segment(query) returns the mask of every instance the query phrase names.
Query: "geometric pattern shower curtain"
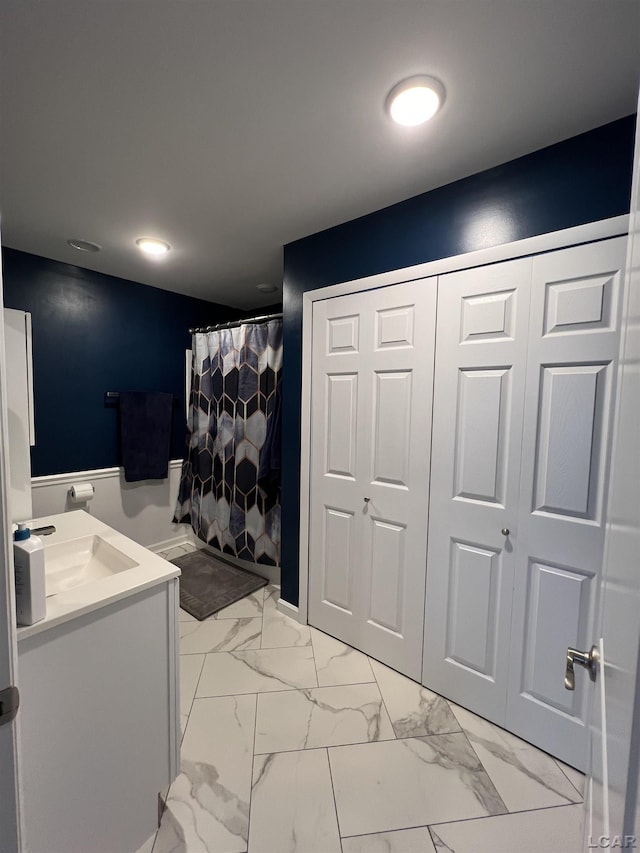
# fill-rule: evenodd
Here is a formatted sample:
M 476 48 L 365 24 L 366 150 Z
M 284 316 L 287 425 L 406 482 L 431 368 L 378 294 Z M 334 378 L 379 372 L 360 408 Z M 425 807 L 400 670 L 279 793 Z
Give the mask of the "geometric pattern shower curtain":
M 194 334 L 192 344 L 193 361 L 186 451 L 174 521 L 189 524 L 201 540 L 223 552 L 251 562 L 278 566 L 280 562 L 280 450 L 281 428 L 282 326 L 280 318 L 265 323 L 245 324 L 234 328 Z

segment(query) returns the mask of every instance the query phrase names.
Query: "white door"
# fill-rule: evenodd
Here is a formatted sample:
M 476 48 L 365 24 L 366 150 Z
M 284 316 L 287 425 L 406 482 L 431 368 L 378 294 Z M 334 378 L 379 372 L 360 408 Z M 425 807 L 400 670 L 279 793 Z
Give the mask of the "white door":
M 640 764 L 640 668 L 640 272 L 640 135 L 637 131 L 625 302 L 622 310 L 620 361 L 603 571 L 601 616 L 593 637 L 588 639 L 586 649 L 600 637 L 604 655 L 595 685 L 589 685 L 595 709 L 592 746 L 593 767 L 589 801 L 590 813 L 587 825 L 587 844 L 596 849 L 637 849 L 640 844 L 639 798 Z M 588 682 L 586 673 L 577 672 L 576 679 Z
M 434 408 L 432 475 L 430 508 L 423 679 L 428 687 L 496 722 L 504 724 L 507 678 L 519 482 L 531 270 L 531 259 L 521 259 L 442 276 L 439 281 Z
M 418 680 L 421 672 L 423 625 L 436 295 L 436 279 L 425 279 L 314 303 L 313 314 L 312 420 L 309 561 L 309 623 Z
M 8 438 L 6 384 L 6 363 L 4 345 L 4 325 L 0 322 L 0 354 L 2 358 L 0 366 L 0 692 L 16 685 L 17 653 L 14 597 L 12 548 L 10 538 L 9 511 L 7 498 L 9 477 L 7 469 L 8 451 Z M 0 845 L 3 853 L 16 853 L 20 848 L 20 805 L 18 779 L 18 756 L 16 722 L 12 721 L 3 724 L 0 717 Z M 0 693 L 0 714 L 8 706 L 2 702 L 10 698 L 7 693 Z M 0 276 L 0 299 L 2 296 L 2 285 Z
M 563 689 L 566 648 L 583 649 L 593 637 L 604 544 L 605 516 L 615 384 L 619 343 L 620 294 L 628 240 L 622 237 L 541 255 L 533 259 L 533 267 L 519 510 L 515 546 L 515 570 L 506 728 L 583 771 L 588 764 L 587 680 L 580 680 L 574 693 Z

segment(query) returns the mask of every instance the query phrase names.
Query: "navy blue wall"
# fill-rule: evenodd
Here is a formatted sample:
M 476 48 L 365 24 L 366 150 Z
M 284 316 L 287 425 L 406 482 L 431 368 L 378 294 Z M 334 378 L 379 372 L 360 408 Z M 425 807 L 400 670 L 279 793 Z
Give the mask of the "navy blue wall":
M 494 168 L 287 245 L 284 254 L 284 328 L 282 497 L 282 597 L 295 605 L 298 600 L 299 487 L 302 297 L 305 291 L 416 264 L 423 263 L 623 214 L 629 211 L 635 125 L 635 116 L 628 117 Z
M 171 458 L 182 458 L 185 443 L 184 350 L 191 345 L 189 326 L 218 323 L 241 316 L 241 311 L 9 249 L 3 249 L 4 306 L 32 313 L 36 444 L 32 451 L 32 472 L 34 476 L 115 466 L 119 464 L 117 405 L 105 404 L 105 391 L 140 390 L 171 392 L 178 400 L 173 416 Z

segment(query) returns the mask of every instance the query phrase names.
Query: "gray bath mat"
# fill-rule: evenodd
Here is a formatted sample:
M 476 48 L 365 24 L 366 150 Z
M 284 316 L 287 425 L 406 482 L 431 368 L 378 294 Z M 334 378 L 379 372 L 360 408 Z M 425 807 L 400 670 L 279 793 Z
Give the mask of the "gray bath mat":
M 180 606 L 197 619 L 202 621 L 216 612 L 264 586 L 268 583 L 266 579 L 258 575 L 225 563 L 206 551 L 200 550 L 177 557 L 170 561 L 183 571 L 179 580 L 180 592 Z

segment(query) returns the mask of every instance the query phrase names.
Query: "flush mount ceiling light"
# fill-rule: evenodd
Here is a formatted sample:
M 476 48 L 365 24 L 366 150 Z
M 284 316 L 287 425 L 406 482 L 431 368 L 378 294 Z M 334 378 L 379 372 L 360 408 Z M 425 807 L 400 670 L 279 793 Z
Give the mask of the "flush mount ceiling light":
M 271 293 L 276 292 L 278 288 L 272 284 L 266 283 L 261 283 L 256 285 L 256 289 L 262 292 L 267 293 Z
M 390 116 L 395 122 L 404 126 L 417 126 L 431 119 L 439 109 L 444 101 L 445 93 L 443 85 L 435 78 L 423 74 L 405 79 L 392 88 L 386 100 L 386 108 Z
M 67 240 L 68 245 L 79 251 L 93 253 L 101 251 L 101 246 L 93 242 L 73 238 Z
M 171 248 L 169 244 L 163 241 L 153 238 L 147 237 L 143 237 L 136 240 L 136 243 L 140 250 L 147 254 L 155 256 L 166 254 Z

